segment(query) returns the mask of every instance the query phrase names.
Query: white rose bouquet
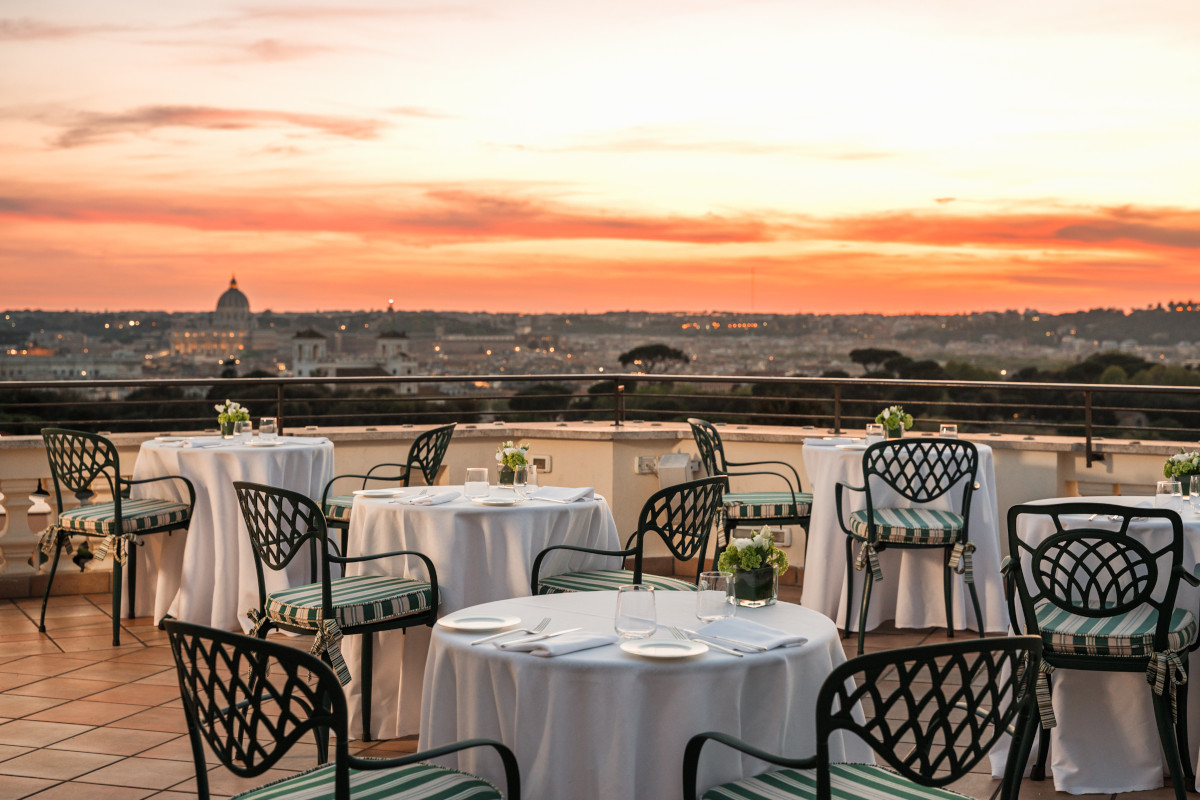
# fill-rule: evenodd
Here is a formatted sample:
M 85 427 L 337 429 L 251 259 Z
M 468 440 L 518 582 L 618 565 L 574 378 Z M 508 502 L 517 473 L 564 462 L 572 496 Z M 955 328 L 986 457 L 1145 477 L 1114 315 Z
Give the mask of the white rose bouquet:
M 896 430 L 902 427 L 907 430 L 912 428 L 914 421 L 912 415 L 904 412 L 902 406 L 894 405 L 886 408 L 877 415 L 875 422 L 881 424 L 888 430 Z
M 773 566 L 777 574 L 781 574 L 788 569 L 789 564 L 786 554 L 776 546 L 769 526 L 765 526 L 751 538 L 733 538 L 720 557 L 718 567 L 721 571 L 734 572 L 736 568 L 746 571 L 758 569 L 764 566 Z
M 213 406 L 218 413 L 218 422 L 223 426 L 229 423 L 240 421 L 248 421 L 250 417 L 248 410 L 236 402 L 231 401 L 227 399 L 224 404 L 218 404 Z
M 513 441 L 508 441 L 501 445 L 496 452 L 496 460 L 502 467 L 506 467 L 514 470 L 519 467 L 528 465 L 528 451 L 530 447 L 528 443 L 519 445 L 515 445 Z
M 1200 474 L 1200 452 L 1190 452 L 1183 451 L 1166 459 L 1163 469 L 1163 476 L 1169 479 L 1177 479 L 1182 481 L 1186 484 L 1188 477 L 1195 474 Z M 1184 485 L 1185 492 L 1188 487 Z

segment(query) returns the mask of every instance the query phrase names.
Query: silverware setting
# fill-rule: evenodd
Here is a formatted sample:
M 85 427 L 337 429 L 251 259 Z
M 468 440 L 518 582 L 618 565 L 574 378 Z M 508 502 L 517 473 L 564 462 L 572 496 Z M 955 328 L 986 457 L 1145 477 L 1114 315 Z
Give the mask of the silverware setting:
M 696 631 L 685 629 L 690 635 L 696 636 L 706 641 L 712 639 L 741 647 L 745 647 L 757 652 L 766 652 L 768 648 L 763 646 L 726 637 L 719 636 L 707 633 L 701 633 Z
M 392 499 L 388 502 L 402 504 L 407 504 L 411 501 L 425 496 L 429 491 L 426 489 L 422 489 L 414 495 L 406 495 Z
M 547 617 L 542 619 L 539 623 L 531 628 L 522 628 L 520 627 L 494 634 L 475 640 L 470 643 L 473 646 L 489 642 L 516 633 L 523 633 L 528 635 L 539 634 L 550 624 L 550 618 Z
M 539 641 L 582 630 L 581 626 L 548 633 L 543 633 L 521 639 L 513 640 L 506 642 L 499 642 L 494 645 L 499 648 L 508 648 L 520 644 L 524 644 Z
M 745 655 L 739 651 L 716 644 L 712 642 L 700 640 L 708 646 L 721 652 L 741 658 Z M 688 641 L 693 640 L 693 636 L 676 626 L 670 626 L 669 630 L 675 638 Z

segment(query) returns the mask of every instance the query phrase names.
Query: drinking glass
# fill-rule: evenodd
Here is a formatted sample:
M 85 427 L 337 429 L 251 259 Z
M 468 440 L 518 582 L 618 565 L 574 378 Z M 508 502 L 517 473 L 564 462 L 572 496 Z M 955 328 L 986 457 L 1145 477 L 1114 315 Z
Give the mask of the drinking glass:
M 615 631 L 623 638 L 634 639 L 649 638 L 657 628 L 654 587 L 644 584 L 633 584 L 618 587 L 614 626 Z
M 464 495 L 469 498 L 474 497 L 483 497 L 487 495 L 490 489 L 487 468 L 468 468 L 466 471 L 466 479 L 464 485 Z
M 525 471 L 524 483 L 516 485 L 518 493 L 523 497 L 527 497 L 536 492 L 538 485 L 538 474 L 536 466 L 530 464 L 525 467 L 518 469 L 516 476 L 518 481 L 521 476 L 521 469 Z
M 234 422 L 234 440 L 240 443 L 248 443 L 251 439 L 253 435 L 253 423 L 249 420 L 239 421 Z
M 1155 503 L 1155 507 L 1176 510 L 1181 510 L 1182 504 L 1182 488 L 1181 483 L 1177 480 L 1163 480 L 1157 482 Z
M 1189 485 L 1189 501 L 1194 513 L 1200 514 L 1200 475 L 1191 475 Z
M 517 494 L 523 496 L 528 477 L 528 471 L 529 467 L 527 466 L 518 466 L 514 468 L 514 477 L 512 487 Z
M 264 417 L 260 419 L 259 434 L 261 441 L 274 441 L 277 437 L 277 420 L 273 417 Z
M 697 617 L 705 623 L 733 616 L 736 608 L 733 586 L 733 572 L 713 571 L 700 573 L 697 596 Z
M 870 423 L 866 425 L 866 444 L 870 445 L 884 440 L 884 426 L 880 423 Z
M 940 438 L 950 438 L 952 439 L 957 438 L 958 433 L 956 424 L 942 424 L 940 427 Z

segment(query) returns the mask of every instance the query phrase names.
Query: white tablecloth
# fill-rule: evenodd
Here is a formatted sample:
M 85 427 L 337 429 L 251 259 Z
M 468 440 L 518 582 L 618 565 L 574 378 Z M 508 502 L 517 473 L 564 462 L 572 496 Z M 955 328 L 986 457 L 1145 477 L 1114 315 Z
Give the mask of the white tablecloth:
M 440 595 L 439 616 L 481 603 L 528 595 L 532 564 L 538 553 L 548 546 L 566 544 L 614 550 L 622 547 L 613 516 L 605 500 L 599 498 L 567 504 L 531 500 L 514 507 L 482 507 L 462 498 L 450 503 L 432 506 L 400 505 L 381 498 L 355 498 L 347 547 L 351 556 L 407 549 L 421 552 L 432 560 L 438 573 Z M 376 738 L 392 738 L 414 734 L 418 731 L 422 687 L 430 630 L 422 627 L 376 633 L 372 694 L 372 727 Z M 346 688 L 351 711 L 351 735 L 361 736 L 360 636 L 348 636 L 341 646 L 354 680 Z M 577 553 L 560 553 L 545 559 L 542 574 L 619 567 L 619 559 Z M 424 567 L 418 560 L 395 558 L 350 564 L 346 574 L 383 574 L 428 579 Z M 439 487 L 439 491 L 459 490 L 463 487 Z
M 759 609 L 739 609 L 737 613 L 760 623 L 809 637 L 806 645 L 736 658 L 713 650 L 700 656 L 675 660 L 649 659 L 627 654 L 614 645 L 548 658 L 468 644 L 479 634 L 454 633 L 438 626 L 434 632 L 426 673 L 419 746 L 423 749 L 473 737 L 497 738 L 513 749 L 520 765 L 523 795 L 543 800 L 660 799 L 681 797 L 683 750 L 692 734 L 713 730 L 729 733 L 773 752 L 802 757 L 815 753 L 815 700 L 820 685 L 833 668 L 845 660 L 837 630 L 827 618 L 796 605 L 783 603 Z M 616 592 L 589 592 L 502 601 L 484 606 L 488 612 L 519 615 L 528 623 L 551 617 L 550 631 L 580 626 L 589 631 L 612 632 Z M 716 783 L 748 777 L 771 767 L 710 742 L 702 753 L 699 785 L 702 790 Z M 689 592 L 655 592 L 660 625 L 696 626 L 695 595 Z M 461 768 L 499 781 L 498 761 L 494 756 L 469 754 L 458 759 Z M 830 747 L 834 760 L 871 761 L 869 749 L 855 738 L 848 745 L 835 740 Z
M 1148 790 L 1163 786 L 1164 766 L 1151 700 L 1151 690 L 1142 673 L 1110 673 L 1060 669 L 1051 677 L 1053 704 L 1057 726 L 1051 730 L 1050 768 L 1057 790 L 1074 794 L 1095 793 L 1108 794 Z M 1187 509 L 1182 514 L 1185 530 L 1183 564 L 1191 570 L 1200 562 L 1200 520 Z M 1200 659 L 1189 659 L 1188 714 L 1190 744 L 1195 748 L 1200 727 L 1200 691 L 1194 678 Z M 1024 542 L 1039 543 L 1055 531 L 1050 518 L 1026 516 L 1020 520 L 1018 532 Z M 1129 532 L 1143 537 L 1152 550 L 1169 542 L 1169 528 L 1164 522 L 1132 522 Z M 1197 614 L 1200 609 L 1200 591 L 1181 580 L 1176 605 Z M 1151 497 L 1090 497 L 1085 501 L 1132 505 L 1153 502 Z M 993 776 L 1002 774 L 1008 747 L 997 747 L 992 756 Z M 1086 499 L 1074 497 L 1038 501 L 1046 504 Z M 1112 527 L 1105 519 L 1085 523 L 1091 527 Z M 1188 755 L 1197 763 L 1196 751 Z M 1036 743 L 1030 761 L 1036 756 Z
M 149 441 L 142 444 L 132 477 L 141 479 L 173 474 L 189 478 L 195 486 L 196 504 L 188 532 L 149 536 L 138 554 L 137 608 L 141 614 L 152 608 L 155 622 L 165 615 L 226 630 L 250 631 L 247 609 L 258 607 L 258 591 L 253 552 L 232 483 L 241 479 L 300 492 L 316 500 L 333 473 L 333 445 L 325 438 L 283 437 L 281 446 L 259 447 L 237 444 L 187 448 L 174 441 Z M 285 572 L 265 571 L 268 593 L 309 581 L 307 551 L 290 564 Z M 163 481 L 134 488 L 134 495 L 187 501 L 180 482 Z
M 845 557 L 846 536 L 837 519 L 835 494 L 838 481 L 857 487 L 863 485 L 862 451 L 806 443 L 802 452 L 814 497 L 806 559 L 811 568 L 806 569 L 801 602 L 842 624 L 846 614 Z M 879 553 L 884 580 L 874 585 L 867 623 L 868 630 L 891 618 L 899 628 L 946 627 L 943 582 L 944 548 L 912 549 L 889 548 Z M 1010 625 L 1000 572 L 1000 531 L 993 456 L 990 446 L 976 443 L 980 459 L 976 481 L 981 485 L 972 495 L 968 537 L 976 546 L 973 563 L 977 591 L 987 632 L 1004 633 Z M 963 579 L 952 580 L 954 628 L 979 630 Z M 864 575 L 855 575 L 850 624 L 856 631 Z M 956 510 L 961 506 L 961 487 L 928 506 Z M 865 508 L 865 494 L 846 491 L 847 513 Z M 887 489 L 873 495 L 876 507 L 903 500 Z

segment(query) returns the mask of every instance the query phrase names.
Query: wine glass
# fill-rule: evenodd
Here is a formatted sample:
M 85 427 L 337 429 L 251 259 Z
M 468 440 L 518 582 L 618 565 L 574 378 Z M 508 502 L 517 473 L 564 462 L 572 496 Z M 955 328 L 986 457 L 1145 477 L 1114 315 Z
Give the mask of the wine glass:
M 1191 475 L 1189 478 L 1189 502 L 1194 513 L 1200 513 L 1200 475 Z
M 879 423 L 870 423 L 865 426 L 866 440 L 866 444 L 870 445 L 884 440 L 884 426 Z
M 622 638 L 633 639 L 649 638 L 656 630 L 657 626 L 654 587 L 644 584 L 634 584 L 618 587 L 614 625 L 614 629 Z
M 524 484 L 515 484 L 518 493 L 522 498 L 527 498 L 538 490 L 538 475 L 537 466 L 530 464 L 517 470 L 517 478 L 520 479 L 521 469 L 525 471 Z
M 731 617 L 735 612 L 735 601 L 733 589 L 733 573 L 720 571 L 700 573 L 697 595 L 697 617 L 704 622 L 708 622 Z

